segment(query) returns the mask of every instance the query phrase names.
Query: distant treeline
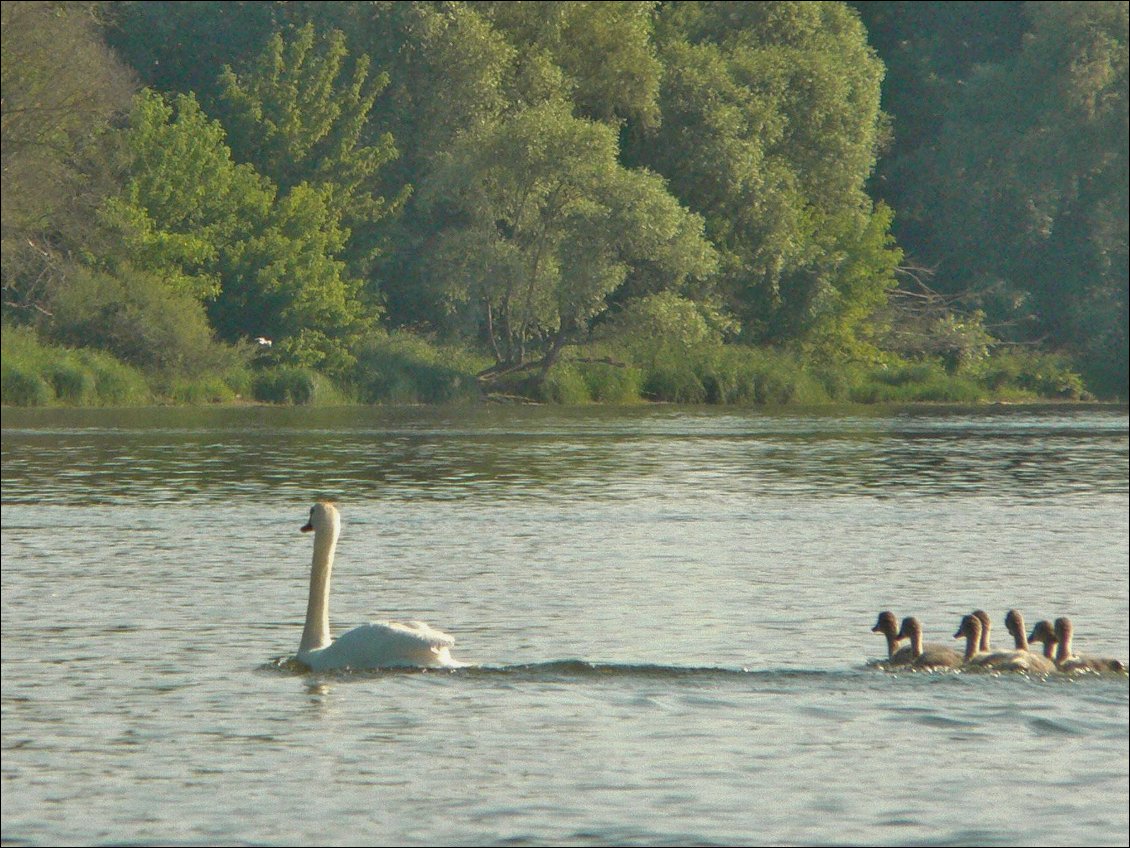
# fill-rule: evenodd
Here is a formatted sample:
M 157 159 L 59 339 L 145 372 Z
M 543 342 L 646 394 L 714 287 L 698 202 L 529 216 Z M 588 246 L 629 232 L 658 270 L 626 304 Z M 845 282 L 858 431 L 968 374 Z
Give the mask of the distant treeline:
M 1124 2 L 3 2 L 3 403 L 196 402 L 240 397 L 294 403 L 322 400 L 443 402 L 491 395 L 561 401 L 791 402 L 1127 396 L 1128 3 Z

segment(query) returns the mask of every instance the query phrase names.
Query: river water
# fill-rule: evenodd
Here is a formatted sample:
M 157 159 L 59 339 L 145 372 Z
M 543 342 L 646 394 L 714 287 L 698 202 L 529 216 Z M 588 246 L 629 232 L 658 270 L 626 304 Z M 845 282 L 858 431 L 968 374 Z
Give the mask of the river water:
M 1078 651 L 1128 659 L 1128 415 L 1124 408 L 1035 407 L 752 411 L 651 407 L 562 409 L 530 407 L 288 409 L 4 410 L 2 456 L 2 844 L 653 845 L 1127 845 L 1130 705 L 1127 677 L 886 673 L 866 664 L 885 650 L 870 628 L 881 609 L 921 618 L 929 640 L 950 643 L 962 615 L 979 606 L 991 612 L 1002 645 L 1004 611 L 1019 607 L 1029 620 L 1071 616 Z M 335 498 L 344 516 L 330 607 L 334 633 L 371 619 L 421 619 L 454 634 L 465 670 L 309 674 L 292 667 L 305 609 L 312 541 L 298 531 L 317 497 Z

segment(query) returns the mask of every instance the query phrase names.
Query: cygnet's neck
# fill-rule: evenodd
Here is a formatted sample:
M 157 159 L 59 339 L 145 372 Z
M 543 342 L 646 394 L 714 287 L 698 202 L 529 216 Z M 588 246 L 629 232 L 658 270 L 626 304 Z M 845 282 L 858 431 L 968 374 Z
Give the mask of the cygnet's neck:
M 1056 663 L 1065 661 L 1073 656 L 1073 629 L 1071 624 L 1063 618 L 1056 621 L 1054 629 L 1057 640 L 1056 657 Z
M 1030 651 L 1030 646 L 1022 618 L 1018 622 L 1014 622 L 1012 626 L 1012 632 L 1016 649 L 1020 651 Z
M 920 627 L 912 627 L 908 634 L 911 646 L 912 654 L 915 658 L 919 657 L 924 653 L 923 644 L 923 634 Z
M 329 526 L 319 526 L 315 532 L 307 613 L 299 653 L 326 647 L 331 643 L 329 624 L 329 591 L 335 549 L 339 530 L 332 521 Z
M 963 660 L 968 661 L 978 653 L 978 649 L 981 641 L 982 629 L 980 625 L 980 621 L 974 618 L 973 620 L 967 623 L 964 635 L 966 636 L 966 647 Z
M 988 623 L 987 619 L 983 619 L 978 616 L 978 620 L 981 626 L 979 641 L 979 651 L 985 653 L 991 652 L 991 647 L 990 643 L 991 635 L 991 624 Z

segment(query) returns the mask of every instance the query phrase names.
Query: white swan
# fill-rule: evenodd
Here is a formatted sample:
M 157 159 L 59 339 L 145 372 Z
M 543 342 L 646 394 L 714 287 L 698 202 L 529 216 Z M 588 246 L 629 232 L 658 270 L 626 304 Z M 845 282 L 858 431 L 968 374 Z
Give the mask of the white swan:
M 368 669 L 386 667 L 460 667 L 468 665 L 450 657 L 450 649 L 454 644 L 454 638 L 421 622 L 376 622 L 354 628 L 332 641 L 329 629 L 329 590 L 335 551 L 340 531 L 340 514 L 331 502 L 318 502 L 311 509 L 309 522 L 301 528 L 302 532 L 314 531 L 314 547 L 308 605 L 304 630 L 296 659 L 313 670 L 350 669 Z

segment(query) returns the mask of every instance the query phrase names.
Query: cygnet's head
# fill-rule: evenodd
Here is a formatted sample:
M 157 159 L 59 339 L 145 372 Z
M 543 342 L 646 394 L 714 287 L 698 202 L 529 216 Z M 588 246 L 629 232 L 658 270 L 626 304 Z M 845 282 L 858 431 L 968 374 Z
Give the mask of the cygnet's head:
M 979 617 L 975 613 L 963 616 L 959 628 L 955 633 L 953 638 L 958 639 L 965 637 L 972 637 L 979 640 L 982 632 L 982 623 Z
M 922 631 L 922 627 L 917 618 L 911 616 L 903 619 L 901 627 L 897 637 L 900 639 L 909 639 L 913 640 L 921 635 Z
M 326 501 L 319 501 L 311 508 L 308 522 L 300 528 L 301 532 L 306 532 L 326 530 L 332 530 L 336 531 L 340 529 L 340 515 L 332 502 Z
M 877 622 L 872 628 L 872 632 L 893 636 L 898 635 L 898 624 L 893 612 L 888 611 L 884 611 L 879 614 Z
M 1013 609 L 1009 609 L 1005 618 L 1005 625 L 1009 632 L 1014 635 L 1024 632 L 1025 625 L 1023 617 L 1019 610 Z
M 1041 642 L 1047 644 L 1053 644 L 1058 641 L 1052 624 L 1046 620 L 1040 620 L 1034 626 L 1028 637 L 1029 642 Z
M 1073 634 L 1073 626 L 1069 618 L 1065 617 L 1060 617 L 1055 620 L 1054 627 L 1054 635 L 1059 643 L 1069 642 Z

